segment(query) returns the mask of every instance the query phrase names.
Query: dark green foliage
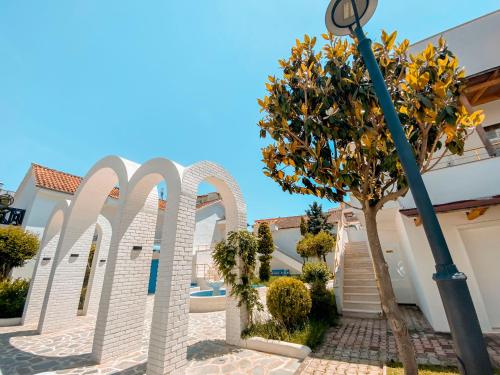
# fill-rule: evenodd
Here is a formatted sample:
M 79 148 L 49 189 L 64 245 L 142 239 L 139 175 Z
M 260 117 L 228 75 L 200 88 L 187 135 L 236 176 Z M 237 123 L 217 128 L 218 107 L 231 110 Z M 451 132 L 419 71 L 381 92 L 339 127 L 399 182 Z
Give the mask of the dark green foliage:
M 0 227 L 0 280 L 7 278 L 11 270 L 15 267 L 23 266 L 26 261 L 32 258 L 36 255 L 39 245 L 38 237 L 33 233 L 26 231 L 22 228 L 17 226 L 9 226 L 5 227 Z
M 248 312 L 249 323 L 251 323 L 253 315 L 252 312 L 256 309 L 261 311 L 263 307 L 258 296 L 258 291 L 252 285 L 252 279 L 254 274 L 256 262 L 256 255 L 258 247 L 258 239 L 251 233 L 245 230 L 230 232 L 226 240 L 219 242 L 216 246 L 212 256 L 219 271 L 222 275 L 226 284 L 230 285 L 231 289 L 230 295 L 238 298 L 238 307 L 245 306 Z M 239 270 L 239 277 L 237 272 Z
M 316 202 L 313 202 L 306 211 L 307 219 L 307 232 L 315 235 L 323 231 L 329 232 L 333 229 L 333 225 L 328 222 L 328 214 L 324 214 L 322 210 L 322 206 Z
M 254 324 L 243 331 L 242 336 L 244 338 L 256 336 L 262 337 L 267 339 L 285 341 L 303 345 L 306 345 L 312 349 L 316 348 L 323 340 L 325 334 L 330 325 L 324 321 L 312 320 L 307 321 L 303 326 L 289 332 L 284 326 L 273 320 L 267 321 L 268 322 Z
M 29 288 L 29 280 L 20 279 L 12 280 L 5 279 L 0 282 L 0 318 L 8 318 L 21 317 Z
M 312 305 L 311 311 L 309 315 L 310 319 L 327 321 L 330 324 L 334 324 L 336 320 L 337 315 L 334 295 L 332 291 L 327 290 L 327 284 L 331 277 L 332 276 L 326 264 L 321 262 L 312 262 L 304 264 L 302 277 L 305 282 L 309 283 L 311 287 L 310 291 L 311 295 Z
M 285 327 L 289 331 L 301 326 L 306 322 L 309 313 L 311 309 L 311 298 L 307 289 L 302 281 L 292 278 L 281 277 L 272 282 L 267 291 L 266 297 L 268 310 L 274 319 Z
M 259 277 L 261 281 L 268 281 L 271 275 L 270 262 L 272 258 L 272 254 L 274 250 L 274 244 L 269 224 L 264 222 L 259 225 L 258 230 L 258 237 L 259 241 L 258 246 L 259 259 L 260 263 L 259 273 Z
M 303 266 L 302 273 L 302 277 L 303 281 L 312 285 L 315 286 L 317 285 L 325 288 L 328 281 L 331 279 L 332 275 L 328 268 L 326 264 L 322 262 L 308 262 Z
M 301 217 L 300 226 L 300 232 L 302 236 L 305 236 L 307 234 L 308 230 L 307 222 L 304 217 Z

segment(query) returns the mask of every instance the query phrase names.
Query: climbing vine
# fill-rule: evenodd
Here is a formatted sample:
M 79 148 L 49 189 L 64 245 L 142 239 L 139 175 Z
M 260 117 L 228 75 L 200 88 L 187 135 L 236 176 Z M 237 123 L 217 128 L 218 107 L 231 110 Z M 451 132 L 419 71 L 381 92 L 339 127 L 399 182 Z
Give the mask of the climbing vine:
M 261 311 L 263 307 L 257 291 L 252 285 L 252 279 L 254 275 L 256 263 L 258 244 L 258 239 L 251 233 L 245 230 L 233 231 L 228 234 L 227 239 L 222 241 L 217 244 L 213 253 L 213 259 L 224 279 L 226 284 L 230 286 L 230 295 L 238 299 L 238 307 L 245 306 L 248 312 L 248 324 L 252 324 L 253 314 L 254 310 Z

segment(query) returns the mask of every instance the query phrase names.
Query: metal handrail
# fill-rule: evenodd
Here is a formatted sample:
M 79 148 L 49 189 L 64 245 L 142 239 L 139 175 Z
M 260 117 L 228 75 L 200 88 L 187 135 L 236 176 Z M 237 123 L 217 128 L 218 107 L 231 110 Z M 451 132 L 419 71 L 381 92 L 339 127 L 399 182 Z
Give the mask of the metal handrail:
M 491 158 L 492 156 L 489 155 L 487 150 L 483 147 L 475 147 L 477 148 L 466 149 L 462 155 L 454 155 L 450 154 L 445 156 L 439 161 L 440 156 L 435 157 L 431 159 L 430 164 L 431 166 L 435 161 L 439 160 L 437 163 L 431 170 L 432 171 L 454 166 L 474 162 Z M 497 148 L 500 144 L 500 142 L 493 142 L 492 145 Z M 498 156 L 498 150 L 497 153 Z

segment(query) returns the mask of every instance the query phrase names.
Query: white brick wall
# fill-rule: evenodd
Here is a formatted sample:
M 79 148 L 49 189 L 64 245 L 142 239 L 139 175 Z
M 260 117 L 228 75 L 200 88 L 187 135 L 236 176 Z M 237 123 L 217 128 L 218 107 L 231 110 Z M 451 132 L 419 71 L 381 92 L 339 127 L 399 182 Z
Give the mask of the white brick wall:
M 158 205 L 158 196 L 155 188 L 145 200 L 140 194 L 131 194 L 124 203 L 119 220 L 117 237 L 113 234 L 104 281 L 101 300 L 98 314 L 92 352 L 93 357 L 100 363 L 121 356 L 130 352 L 139 351 L 141 347 L 147 294 L 147 288 L 149 279 Z M 133 246 L 141 246 L 142 250 L 134 250 Z
M 74 324 L 77 314 L 78 304 L 89 253 L 95 229 L 95 224 L 88 226 L 82 233 L 77 227 L 72 228 L 68 228 L 62 233 L 54 260 L 42 309 L 38 329 L 39 333 L 44 333 L 51 332 L 66 328 Z
M 24 309 L 22 321 L 22 325 L 38 325 L 49 278 L 60 236 L 62 224 L 69 204 L 68 201 L 64 201 L 55 207 L 49 218 L 48 223 L 45 228 L 44 234 L 40 243 L 40 248 L 38 252 L 34 272 L 31 280 L 28 294 Z
M 164 228 L 167 232 L 163 239 L 158 272 L 157 288 L 154 307 L 147 368 L 148 375 L 160 375 L 178 373 L 183 373 L 186 365 L 189 313 L 189 284 L 191 275 L 192 249 L 195 224 L 196 195 L 200 182 L 205 181 L 213 184 L 221 194 L 226 211 L 227 230 L 246 229 L 246 207 L 238 186 L 229 174 L 222 167 L 210 162 L 200 162 L 190 167 L 184 172 L 182 182 L 182 192 L 178 201 L 169 197 L 166 222 L 170 222 L 177 217 L 175 230 L 168 230 L 168 223 Z M 246 321 L 246 311 L 237 307 L 237 301 L 227 296 L 226 327 L 226 342 L 238 345 L 241 341 L 240 335 Z M 176 216 L 175 212 L 178 206 L 178 212 Z

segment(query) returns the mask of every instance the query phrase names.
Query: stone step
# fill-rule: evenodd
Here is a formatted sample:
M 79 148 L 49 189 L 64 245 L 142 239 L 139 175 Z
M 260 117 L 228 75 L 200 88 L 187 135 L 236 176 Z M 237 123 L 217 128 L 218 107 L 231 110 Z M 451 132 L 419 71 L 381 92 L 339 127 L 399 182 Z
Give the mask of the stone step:
M 344 295 L 347 293 L 363 293 L 374 294 L 378 294 L 378 289 L 375 282 L 373 286 L 346 286 L 344 283 L 343 292 L 344 290 Z
M 380 302 L 376 301 L 344 301 L 343 304 L 343 309 L 353 310 L 368 311 L 372 312 L 375 311 L 381 311 L 381 307 Z
M 344 287 L 376 287 L 376 283 L 375 279 L 344 279 Z
M 371 280 L 375 280 L 375 277 L 373 271 L 371 272 L 366 272 L 354 271 L 352 272 L 345 272 L 344 275 L 344 281 L 354 279 Z
M 345 307 L 342 311 L 343 316 L 357 318 L 361 318 L 378 319 L 382 318 L 382 311 L 377 310 L 369 311 L 365 310 L 349 309 L 345 309 Z
M 346 275 L 352 272 L 356 273 L 357 272 L 366 272 L 374 274 L 374 271 L 372 265 L 362 265 L 350 264 L 344 266 L 344 272 Z
M 353 293 L 345 292 L 344 290 L 344 302 L 359 301 L 376 302 L 380 304 L 380 301 L 378 292 L 376 293 L 365 293 L 357 292 Z

